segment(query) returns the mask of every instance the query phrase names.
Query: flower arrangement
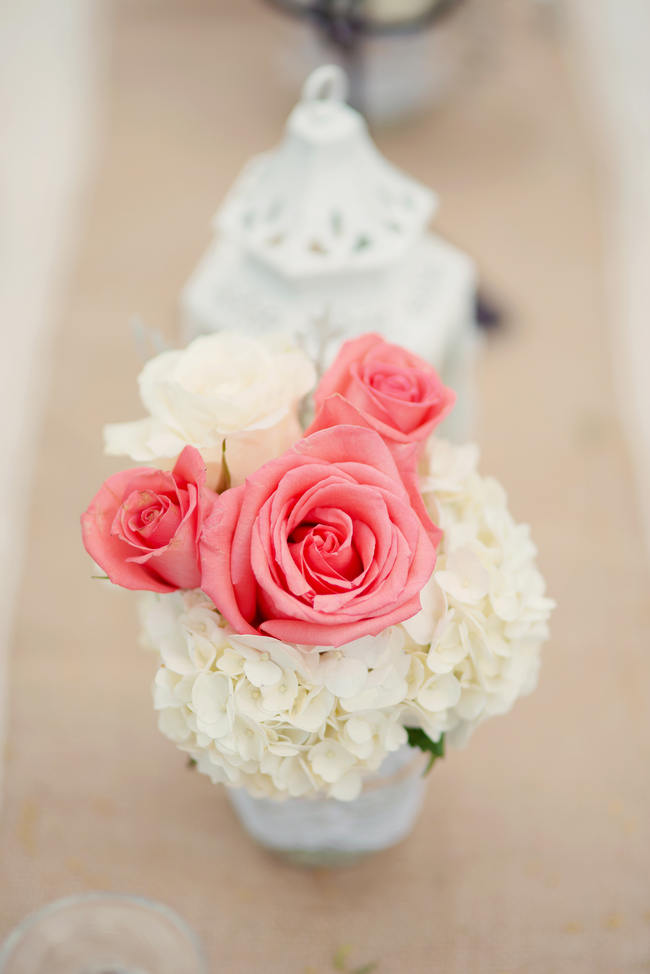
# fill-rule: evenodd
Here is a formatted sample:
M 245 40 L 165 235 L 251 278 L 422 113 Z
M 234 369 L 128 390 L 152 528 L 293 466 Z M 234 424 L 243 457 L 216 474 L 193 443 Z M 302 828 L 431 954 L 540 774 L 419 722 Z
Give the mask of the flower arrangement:
M 352 801 L 389 753 L 409 744 L 429 752 L 431 762 L 450 744 L 461 745 L 484 718 L 508 711 L 517 697 L 533 689 L 551 608 L 527 526 L 514 522 L 500 484 L 477 473 L 477 448 L 451 444 L 434 433 L 456 398 L 425 361 L 371 333 L 345 343 L 313 391 L 314 421 L 303 431 L 299 422 L 304 398 L 316 384 L 315 364 L 283 337 L 255 338 L 222 333 L 198 338 L 183 351 L 165 352 L 148 362 L 139 379 L 147 419 L 106 427 L 106 448 L 157 466 L 137 466 L 108 478 L 81 519 L 85 547 L 114 584 L 140 591 L 143 638 L 160 656 L 153 692 L 160 727 L 213 781 L 243 787 L 257 797 L 323 796 Z

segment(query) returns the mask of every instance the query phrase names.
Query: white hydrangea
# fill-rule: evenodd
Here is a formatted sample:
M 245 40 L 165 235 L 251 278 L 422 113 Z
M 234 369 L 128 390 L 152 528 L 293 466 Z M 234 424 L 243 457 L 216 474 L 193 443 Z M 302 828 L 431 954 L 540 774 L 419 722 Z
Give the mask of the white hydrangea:
M 540 648 L 548 634 L 547 623 L 553 604 L 544 594 L 544 581 L 535 566 L 536 551 L 526 526 L 515 524 L 507 509 L 505 493 L 495 480 L 477 475 L 477 448 L 455 446 L 433 437 L 427 444 L 421 470 L 424 501 L 444 532 L 435 572 L 422 594 L 422 611 L 403 624 L 335 649 L 289 645 L 268 637 L 235 635 L 207 597 L 198 590 L 167 595 L 145 594 L 142 600 L 143 641 L 159 653 L 161 662 L 154 684 L 154 703 L 162 732 L 196 760 L 199 769 L 214 781 L 247 788 L 254 796 L 276 797 L 326 795 L 343 800 L 353 800 L 361 790 L 363 777 L 376 770 L 389 752 L 399 749 L 407 740 L 405 726 L 419 726 L 435 741 L 445 732 L 448 743 L 462 744 L 485 717 L 508 711 L 518 696 L 531 691 L 536 683 Z

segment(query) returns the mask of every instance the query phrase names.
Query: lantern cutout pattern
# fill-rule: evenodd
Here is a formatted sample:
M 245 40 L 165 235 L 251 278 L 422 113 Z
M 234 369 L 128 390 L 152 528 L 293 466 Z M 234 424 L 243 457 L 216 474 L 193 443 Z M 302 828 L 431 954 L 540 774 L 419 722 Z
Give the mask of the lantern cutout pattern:
M 323 66 L 312 73 L 305 84 L 301 99 L 290 115 L 280 146 L 249 161 L 214 218 L 215 238 L 180 296 L 184 339 L 223 328 L 259 333 L 281 329 L 294 335 L 323 368 L 328 365 L 341 341 L 371 330 L 407 347 L 432 363 L 458 394 L 457 404 L 445 425 L 446 436 L 466 438 L 471 421 L 475 288 L 473 261 L 426 228 L 438 204 L 434 194 L 384 160 L 369 136 L 363 117 L 345 103 L 346 77 L 337 66 Z

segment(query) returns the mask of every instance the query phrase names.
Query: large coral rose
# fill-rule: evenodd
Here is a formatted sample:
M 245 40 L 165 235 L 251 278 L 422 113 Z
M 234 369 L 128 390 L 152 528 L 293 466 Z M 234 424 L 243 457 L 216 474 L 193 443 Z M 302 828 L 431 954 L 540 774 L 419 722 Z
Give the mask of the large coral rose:
M 336 646 L 366 635 L 373 635 L 414 615 L 420 608 L 419 593 L 433 571 L 440 534 L 425 512 L 415 478 L 414 447 L 406 446 L 390 451 L 380 436 L 372 429 L 343 425 L 313 433 L 279 458 L 269 462 L 241 485 L 223 493 L 205 525 L 201 541 L 202 587 L 237 633 L 269 635 L 289 643 Z

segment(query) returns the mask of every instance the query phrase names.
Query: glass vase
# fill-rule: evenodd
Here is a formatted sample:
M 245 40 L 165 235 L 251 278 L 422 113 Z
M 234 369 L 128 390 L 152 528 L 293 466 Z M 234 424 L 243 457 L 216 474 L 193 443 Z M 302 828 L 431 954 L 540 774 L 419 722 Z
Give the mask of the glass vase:
M 422 806 L 425 786 L 423 771 L 425 764 L 419 751 L 406 746 L 387 757 L 377 772 L 367 778 L 360 796 L 352 801 L 342 801 L 332 798 L 291 798 L 280 800 L 253 797 L 243 789 L 229 789 L 229 798 L 242 825 L 252 838 L 265 848 L 294 864 L 314 867 L 344 865 L 397 844 L 410 833 Z
M 0 974 L 182 974 L 208 974 L 207 963 L 198 939 L 182 919 L 167 906 L 140 897 L 101 892 L 93 892 L 69 897 L 49 904 L 29 916 L 11 932 L 0 948 Z

